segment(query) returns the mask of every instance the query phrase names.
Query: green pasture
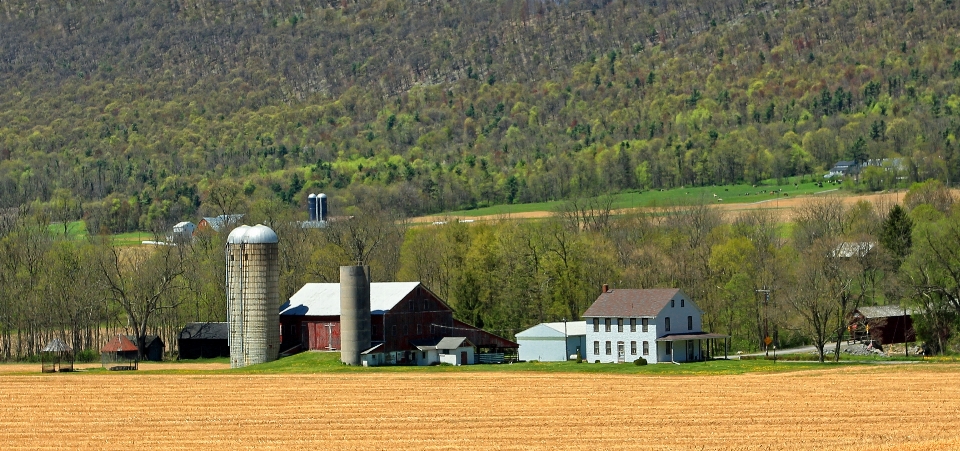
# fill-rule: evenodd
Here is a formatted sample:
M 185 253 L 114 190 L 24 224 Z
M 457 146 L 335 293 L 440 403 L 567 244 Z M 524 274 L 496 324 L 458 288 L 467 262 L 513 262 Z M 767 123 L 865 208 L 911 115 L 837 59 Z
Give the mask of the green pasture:
M 772 181 L 759 185 L 746 184 L 722 186 L 685 187 L 663 190 L 630 191 L 613 195 L 612 207 L 616 209 L 644 207 L 661 207 L 696 204 L 702 202 L 715 204 L 752 203 L 761 202 L 775 204 L 778 199 L 836 191 L 841 186 L 825 182 L 822 187 L 818 186 L 817 180 L 795 178 L 788 179 L 784 185 L 779 185 Z M 542 211 L 554 211 L 562 206 L 566 201 L 551 201 L 538 203 L 499 205 L 467 210 L 453 211 L 440 214 L 452 217 L 472 217 L 494 215 L 504 215 Z

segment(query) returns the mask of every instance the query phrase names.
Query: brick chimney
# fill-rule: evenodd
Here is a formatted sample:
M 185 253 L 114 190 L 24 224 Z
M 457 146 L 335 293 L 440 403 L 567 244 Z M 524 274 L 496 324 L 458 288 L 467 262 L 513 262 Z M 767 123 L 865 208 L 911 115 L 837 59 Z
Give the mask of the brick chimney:
M 606 293 L 610 291 L 609 289 L 609 285 L 607 284 L 603 284 L 602 289 L 602 293 Z

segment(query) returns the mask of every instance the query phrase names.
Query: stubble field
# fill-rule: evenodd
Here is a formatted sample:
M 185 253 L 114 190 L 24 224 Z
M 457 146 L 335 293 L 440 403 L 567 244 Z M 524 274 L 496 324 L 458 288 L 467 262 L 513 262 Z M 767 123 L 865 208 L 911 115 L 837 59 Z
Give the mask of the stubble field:
M 789 373 L 710 376 L 666 376 L 522 373 L 417 373 L 250 375 L 234 373 L 198 374 L 100 374 L 0 375 L 0 449 L 332 449 L 355 450 L 392 449 L 485 449 L 804 450 L 960 450 L 960 369 L 955 365 L 861 366 Z

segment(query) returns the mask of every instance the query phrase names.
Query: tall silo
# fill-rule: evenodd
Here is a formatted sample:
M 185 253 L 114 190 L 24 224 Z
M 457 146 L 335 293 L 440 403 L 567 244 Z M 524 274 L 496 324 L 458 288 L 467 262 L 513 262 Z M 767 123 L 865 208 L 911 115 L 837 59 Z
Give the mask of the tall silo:
M 315 221 L 318 219 L 317 212 L 317 196 L 311 193 L 308 197 L 307 204 L 308 202 L 308 213 L 309 221 Z
M 369 266 L 340 266 L 340 300 L 341 362 L 350 365 L 361 365 L 360 354 L 371 347 L 371 318 Z
M 322 221 L 327 221 L 328 212 L 327 195 L 322 193 L 317 196 L 317 220 Z
M 227 298 L 231 368 L 237 368 L 276 360 L 279 349 L 279 280 L 278 237 L 271 228 L 261 225 L 251 227 L 245 226 L 238 227 L 228 236 L 227 249 Z

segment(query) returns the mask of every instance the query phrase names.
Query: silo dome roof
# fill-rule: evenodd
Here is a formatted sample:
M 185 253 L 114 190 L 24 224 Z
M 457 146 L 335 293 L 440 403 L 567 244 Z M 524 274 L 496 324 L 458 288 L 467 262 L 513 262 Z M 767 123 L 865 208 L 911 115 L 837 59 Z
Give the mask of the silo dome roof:
M 318 195 L 312 193 L 310 194 L 309 194 L 308 198 L 316 198 L 317 196 Z
M 327 198 L 327 195 L 323 193 L 322 193 L 317 196 L 319 198 Z
M 261 224 L 251 227 L 249 227 L 242 237 L 242 242 L 245 243 L 261 244 L 278 243 L 279 239 L 275 232 L 271 228 Z
M 242 242 L 242 238 L 246 232 L 250 227 L 246 225 L 241 225 L 233 230 L 228 236 L 227 242 L 231 244 L 237 244 Z

